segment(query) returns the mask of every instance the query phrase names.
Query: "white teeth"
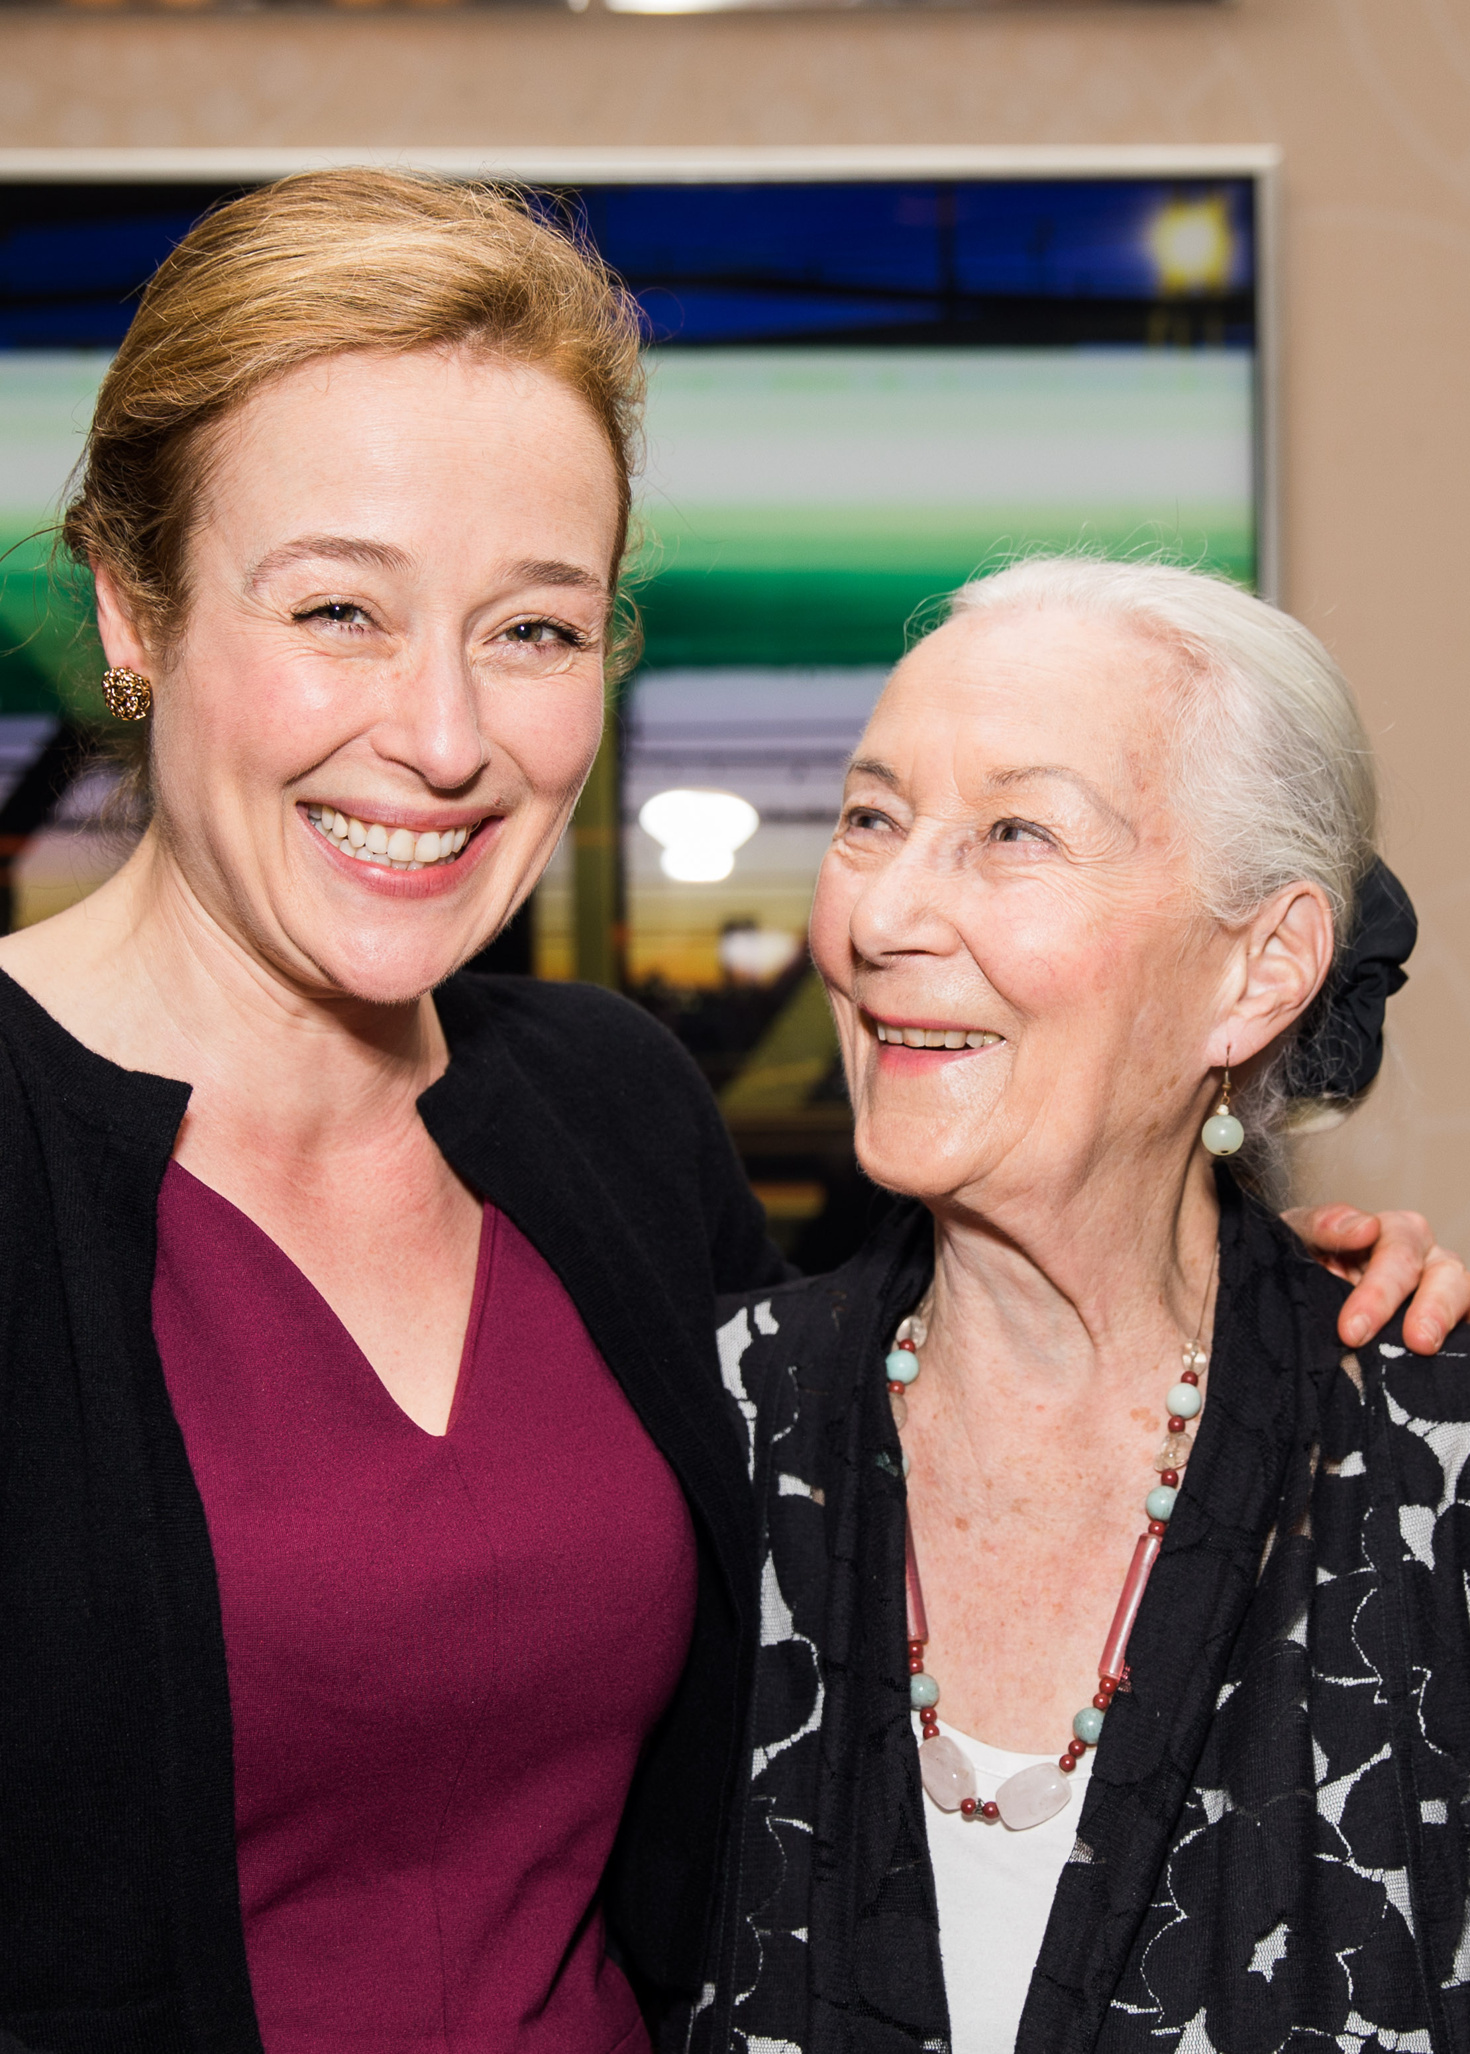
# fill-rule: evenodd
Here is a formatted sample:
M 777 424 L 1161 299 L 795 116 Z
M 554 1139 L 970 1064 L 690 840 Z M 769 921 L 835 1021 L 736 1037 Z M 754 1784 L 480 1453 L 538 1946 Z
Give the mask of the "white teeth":
M 957 1050 L 966 1047 L 974 1049 L 995 1045 L 1004 1038 L 991 1030 L 928 1030 L 917 1028 L 905 1028 L 882 1022 L 874 1022 L 876 1037 L 880 1042 L 916 1048 Z
M 414 871 L 446 862 L 461 853 L 474 829 L 467 827 L 417 833 L 405 828 L 390 829 L 382 823 L 365 823 L 355 816 L 348 816 L 330 806 L 307 806 L 307 818 L 345 855 L 397 870 Z

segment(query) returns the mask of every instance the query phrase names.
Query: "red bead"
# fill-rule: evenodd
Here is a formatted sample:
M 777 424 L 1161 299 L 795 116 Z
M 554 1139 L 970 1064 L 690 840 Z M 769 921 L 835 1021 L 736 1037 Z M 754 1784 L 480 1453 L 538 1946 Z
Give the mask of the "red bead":
M 1167 1469 L 1160 1473 L 1160 1483 L 1165 1486 L 1178 1489 L 1179 1481 L 1179 1473 L 1172 1469 Z
M 1118 1687 L 1118 1679 L 1107 1675 L 1099 1675 L 1099 1691 L 1111 1697 Z
M 973 1818 L 979 1810 L 979 1802 L 973 1798 L 965 1798 L 961 1800 L 959 1808 L 962 1815 L 967 1818 Z
M 910 1338 L 898 1340 L 895 1346 L 899 1349 L 909 1352 L 917 1353 L 917 1344 Z
M 887 1386 L 891 1395 L 905 1395 L 907 1387 L 903 1382 L 896 1380 L 890 1380 Z
M 1078 1738 L 1074 1738 L 1069 1745 L 1069 1752 L 1075 1760 L 1080 1760 L 1087 1751 L 1087 1743 Z
M 1197 1385 L 1199 1380 L 1198 1372 L 1192 1369 L 1189 1369 L 1182 1372 L 1181 1381 L 1193 1385 Z
M 1092 1700 L 1094 1707 L 1105 1712 L 1110 1708 L 1111 1694 L 1099 1690 Z
M 924 1659 L 922 1655 L 911 1655 L 909 1659 L 909 1671 L 911 1675 L 923 1673 L 924 1665 Z
M 1076 1762 L 1069 1752 L 1059 1759 L 1059 1768 L 1065 1772 L 1070 1773 L 1075 1770 Z
M 1172 1416 L 1167 1421 L 1167 1430 L 1171 1435 L 1185 1432 L 1187 1423 L 1182 1417 Z
M 911 1636 L 907 1644 L 910 1655 L 921 1654 L 925 1644 L 922 1638 L 915 1636 Z
M 1167 1522 L 1159 1521 L 1149 1521 L 1147 1529 L 1148 1534 L 1155 1537 L 1162 1537 L 1167 1531 Z

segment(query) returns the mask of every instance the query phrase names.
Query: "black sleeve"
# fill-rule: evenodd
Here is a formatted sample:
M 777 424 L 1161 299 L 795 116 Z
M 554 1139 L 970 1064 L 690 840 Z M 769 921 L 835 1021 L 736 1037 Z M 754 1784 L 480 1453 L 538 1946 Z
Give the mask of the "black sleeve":
M 732 1139 L 709 1088 L 701 1076 L 697 1079 L 704 1136 L 701 1154 L 704 1203 L 715 1288 L 722 1294 L 753 1290 L 793 1279 L 799 1272 L 786 1261 L 767 1233 L 764 1210 L 747 1180 Z
M 710 1086 L 690 1053 L 665 1026 L 629 998 L 592 985 L 463 973 L 436 995 L 442 1011 L 451 1012 L 456 998 L 470 1000 L 477 1015 L 488 1005 L 526 1073 L 537 1082 L 563 1119 L 608 1161 L 611 1184 L 641 1213 L 642 1194 L 678 1192 L 680 1205 L 694 1205 L 700 1215 L 714 1289 L 722 1294 L 759 1289 L 797 1275 L 767 1236 L 763 1209 L 751 1190 Z M 659 1213 L 656 1204 L 644 1216 L 645 1234 L 656 1235 Z

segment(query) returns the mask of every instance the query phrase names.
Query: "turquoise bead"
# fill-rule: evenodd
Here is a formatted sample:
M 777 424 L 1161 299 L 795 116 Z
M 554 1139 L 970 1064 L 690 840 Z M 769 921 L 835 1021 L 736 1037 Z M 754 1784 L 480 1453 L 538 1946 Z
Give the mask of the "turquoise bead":
M 937 1704 L 940 1693 L 937 1681 L 925 1672 L 910 1677 L 911 1705 L 913 1709 L 922 1711 Z
M 1089 1705 L 1078 1712 L 1073 1719 L 1073 1730 L 1075 1737 L 1091 1746 L 1096 1746 L 1101 1734 L 1104 1718 L 1103 1712 L 1094 1706 Z
M 885 1364 L 888 1380 L 909 1384 L 916 1380 L 919 1373 L 918 1355 L 907 1350 L 895 1348 L 887 1354 Z
M 1181 1382 L 1170 1388 L 1167 1399 L 1167 1408 L 1170 1415 L 1191 1420 L 1200 1413 L 1202 1402 L 1198 1389 L 1193 1385 Z
M 1148 1493 L 1145 1502 L 1145 1511 L 1150 1520 L 1166 1522 L 1171 1518 L 1177 1494 L 1175 1487 L 1160 1484 Z
M 1244 1141 L 1244 1130 L 1239 1120 L 1232 1114 L 1218 1113 L 1206 1120 L 1201 1131 L 1201 1138 L 1207 1150 L 1216 1156 L 1228 1156 L 1238 1152 Z

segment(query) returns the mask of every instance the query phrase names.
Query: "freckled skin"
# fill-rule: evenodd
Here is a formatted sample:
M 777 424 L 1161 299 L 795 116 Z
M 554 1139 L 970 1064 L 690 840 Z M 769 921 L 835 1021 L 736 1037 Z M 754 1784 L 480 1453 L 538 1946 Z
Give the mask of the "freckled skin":
M 152 677 L 155 822 L 124 870 L 78 907 L 0 942 L 0 963 L 85 1044 L 125 1066 L 187 1080 L 194 1089 L 176 1153 L 184 1165 L 260 1223 L 323 1293 L 405 1412 L 434 1433 L 447 1423 L 473 1287 L 481 1208 L 427 1138 L 415 1102 L 448 1061 L 430 990 L 486 942 L 534 884 L 570 813 L 601 736 L 605 630 L 617 524 L 617 474 L 603 430 L 580 397 L 548 372 L 456 351 L 348 355 L 306 364 L 265 387 L 221 425 L 188 561 L 191 603 L 179 637 L 154 648 L 99 569 L 98 618 L 108 659 Z M 373 874 L 331 850 L 305 816 L 308 802 L 417 831 L 485 820 L 458 862 L 440 872 Z
M 932 1327 L 908 1401 L 909 1498 L 932 1635 L 928 1664 L 941 1683 L 941 1717 L 999 1747 L 1057 1755 L 1096 1687 L 1096 1666 L 1154 1481 L 1167 1390 L 1210 1299 L 1217 1206 L 1198 1135 L 1227 1046 L 1237 1068 L 1269 1045 L 1311 1000 L 1331 959 L 1330 916 L 1315 887 L 1293 887 L 1243 928 L 1225 928 L 1200 913 L 1170 786 L 1171 675 L 1157 645 L 1094 621 L 1020 613 L 951 622 L 900 664 L 861 742 L 813 906 L 812 950 L 832 997 L 864 1167 L 879 1183 L 922 1199 L 935 1214 L 938 1262 Z M 953 1055 L 879 1045 L 873 1020 L 993 1031 L 1000 1045 Z

